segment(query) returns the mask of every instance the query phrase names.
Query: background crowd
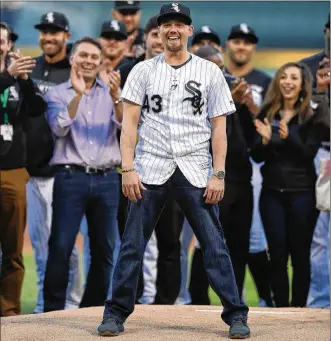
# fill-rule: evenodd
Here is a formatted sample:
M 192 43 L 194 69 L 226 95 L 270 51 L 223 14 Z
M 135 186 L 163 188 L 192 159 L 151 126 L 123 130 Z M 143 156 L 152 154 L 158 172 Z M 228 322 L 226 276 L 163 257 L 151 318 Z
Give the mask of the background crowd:
M 115 1 L 108 20 L 98 23 L 97 37 L 79 37 L 73 41 L 71 19 L 65 12 L 52 11 L 51 6 L 30 29 L 38 31 L 41 55 L 35 58 L 17 49 L 21 34 L 12 16 L 1 18 L 1 76 L 0 201 L 0 242 L 2 254 L 0 282 L 0 316 L 20 315 L 20 298 L 24 274 L 22 251 L 26 225 L 33 248 L 38 279 L 38 296 L 34 313 L 101 305 L 111 296 L 113 272 L 126 222 L 127 202 L 121 191 L 121 164 L 119 148 L 120 126 L 122 118 L 121 90 L 131 69 L 139 62 L 159 55 L 163 51 L 155 16 L 148 17 L 144 28 L 141 23 L 144 13 L 140 1 Z M 190 52 L 215 63 L 221 68 L 229 85 L 237 111 L 227 117 L 228 149 L 226 163 L 226 187 L 224 199 L 219 203 L 220 219 L 231 258 L 239 291 L 245 300 L 244 278 L 249 267 L 258 293 L 260 306 L 277 307 L 330 307 L 329 252 L 330 207 L 325 194 L 330 167 L 329 121 L 330 65 L 330 18 L 320 18 L 320 33 L 325 42 L 319 53 L 301 60 L 292 60 L 272 73 L 253 67 L 254 56 L 259 48 L 260 34 L 253 23 L 233 22 L 229 31 L 221 34 L 227 38 L 221 40 L 216 24 L 197 26 L 190 42 Z M 210 304 L 207 279 L 200 247 L 176 201 L 170 197 L 144 254 L 136 304 Z M 80 257 L 75 242 L 78 232 L 83 236 L 83 282 L 80 273 Z M 146 100 L 143 109 L 158 112 L 157 98 L 150 103 Z M 288 264 L 293 268 L 293 279 L 289 285 Z M 193 246 L 192 263 L 188 259 Z M 198 14 L 192 11 L 193 21 Z

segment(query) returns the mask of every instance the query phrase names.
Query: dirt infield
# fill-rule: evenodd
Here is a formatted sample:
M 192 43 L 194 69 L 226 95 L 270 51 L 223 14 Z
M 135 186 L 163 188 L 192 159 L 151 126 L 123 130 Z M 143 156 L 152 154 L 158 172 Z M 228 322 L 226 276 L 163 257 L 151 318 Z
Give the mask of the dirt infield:
M 125 324 L 125 332 L 120 334 L 118 341 L 207 341 L 226 340 L 228 328 L 220 319 L 220 308 L 215 306 L 155 306 L 137 305 L 134 313 Z M 98 335 L 96 330 L 101 318 L 103 309 L 98 307 L 85 309 L 58 312 L 36 315 L 25 315 L 17 317 L 1 318 L 1 341 L 87 341 L 106 340 Z M 311 309 L 281 309 L 251 308 L 249 318 L 249 324 L 251 328 L 251 339 L 258 341 L 325 341 L 330 340 L 330 314 L 329 310 Z

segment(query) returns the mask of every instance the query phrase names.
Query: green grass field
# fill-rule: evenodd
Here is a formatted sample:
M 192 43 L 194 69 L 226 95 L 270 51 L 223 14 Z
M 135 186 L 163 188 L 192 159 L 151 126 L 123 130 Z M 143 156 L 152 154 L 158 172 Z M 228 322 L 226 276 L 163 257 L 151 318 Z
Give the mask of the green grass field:
M 22 314 L 28 314 L 32 313 L 35 305 L 37 294 L 37 288 L 36 283 L 37 279 L 34 258 L 32 253 L 24 253 L 25 274 L 22 293 L 21 300 L 22 310 Z M 250 274 L 248 270 L 245 282 L 246 296 L 246 303 L 250 306 L 257 306 L 258 301 L 258 297 L 256 293 L 255 287 Z M 210 289 L 209 293 L 212 305 L 220 305 L 220 301 L 214 292 Z

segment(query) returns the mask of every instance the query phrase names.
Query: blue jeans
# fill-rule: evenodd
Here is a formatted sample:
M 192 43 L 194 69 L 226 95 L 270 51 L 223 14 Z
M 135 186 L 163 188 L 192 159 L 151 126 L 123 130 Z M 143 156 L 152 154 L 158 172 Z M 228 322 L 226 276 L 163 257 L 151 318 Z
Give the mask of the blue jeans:
M 171 191 L 180 206 L 200 243 L 204 258 L 205 266 L 211 286 L 221 299 L 224 309 L 221 318 L 230 326 L 234 318 L 243 318 L 247 320 L 248 308 L 240 299 L 228 250 L 225 244 L 222 230 L 218 216 L 218 205 L 206 204 L 203 196 L 205 189 L 192 186 L 177 167 L 175 172 L 167 182 L 161 185 L 145 185 L 148 190 L 143 192 L 143 199 L 129 205 L 129 213 L 122 241 L 120 252 L 113 279 L 113 292 L 112 299 L 105 302 L 104 318 L 111 316 L 123 323 L 133 311 L 136 297 L 136 291 L 141 263 L 146 245 L 153 231 L 159 217 L 165 205 L 168 196 Z
M 48 243 L 50 235 L 52 219 L 52 204 L 53 196 L 54 178 L 43 178 L 31 177 L 26 187 L 27 193 L 27 219 L 29 235 L 34 252 L 36 268 L 38 293 L 34 313 L 42 313 L 44 308 L 43 287 L 48 254 Z M 65 309 L 73 309 L 78 308 L 82 295 L 82 283 L 80 273 L 80 266 L 79 252 L 75 246 L 69 262 L 69 277 L 66 298 Z
M 80 233 L 82 234 L 83 238 L 83 267 L 85 280 L 85 284 L 84 287 L 85 287 L 88 276 L 91 261 L 90 250 L 90 245 L 88 233 L 88 227 L 87 222 L 85 216 L 84 216 L 82 221 L 81 224 Z M 115 230 L 116 237 L 115 240 L 115 245 L 113 257 L 113 264 L 116 264 L 120 247 L 120 240 L 118 230 L 118 225 Z M 110 277 L 110 282 L 107 299 L 111 298 L 112 288 L 112 279 L 114 268 L 113 266 L 112 269 Z
M 307 302 L 307 306 L 313 308 L 330 308 L 330 211 L 320 212 L 320 214 L 315 229 L 312 242 L 310 259 L 311 261 L 311 280 L 309 293 Z
M 118 233 L 117 228 L 117 218 L 119 183 L 116 171 L 112 170 L 103 174 L 87 174 L 79 170 L 69 169 L 63 169 L 56 173 L 53 192 L 53 209 L 52 228 L 49 243 L 49 251 L 44 286 L 44 311 L 63 310 L 64 306 L 68 280 L 69 260 L 82 219 L 85 213 L 87 220 L 91 254 L 91 262 L 84 293 L 80 307 L 96 306 L 103 305 L 108 293 L 113 265 L 113 254 Z
M 267 248 L 267 242 L 260 215 L 259 206 L 259 202 L 260 194 L 262 187 L 262 177 L 260 173 L 261 164 L 258 164 L 251 160 L 253 169 L 252 182 L 254 198 L 254 206 L 252 224 L 250 232 L 250 242 L 249 253 L 257 253 L 265 251 Z

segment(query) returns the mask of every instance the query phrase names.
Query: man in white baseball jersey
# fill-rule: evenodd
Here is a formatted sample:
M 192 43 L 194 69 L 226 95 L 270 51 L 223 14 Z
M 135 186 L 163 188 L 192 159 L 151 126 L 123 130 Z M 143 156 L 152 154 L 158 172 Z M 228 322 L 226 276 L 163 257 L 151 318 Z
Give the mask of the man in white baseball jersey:
M 224 308 L 221 319 L 230 326 L 229 337 L 234 338 L 246 338 L 251 334 L 247 324 L 248 307 L 240 300 L 228 251 L 223 238 L 223 234 L 218 217 L 218 202 L 222 199 L 224 191 L 224 172 L 226 152 L 226 115 L 234 112 L 235 108 L 230 92 L 221 70 L 213 63 L 189 54 L 187 50 L 187 42 L 193 31 L 189 9 L 180 3 L 171 3 L 162 6 L 158 19 L 159 30 L 165 52 L 149 60 L 137 64 L 130 73 L 122 93 L 124 104 L 124 114 L 121 139 L 122 167 L 122 190 L 130 201 L 128 218 L 124 233 L 120 252 L 114 275 L 112 299 L 106 301 L 103 320 L 98 329 L 99 334 L 105 336 L 115 336 L 124 330 L 123 323 L 133 311 L 140 266 L 145 248 L 170 193 L 176 198 L 201 245 L 205 265 L 211 285 L 220 298 Z M 211 139 L 213 148 L 213 160 L 209 151 Z M 139 139 L 136 149 L 137 128 Z

